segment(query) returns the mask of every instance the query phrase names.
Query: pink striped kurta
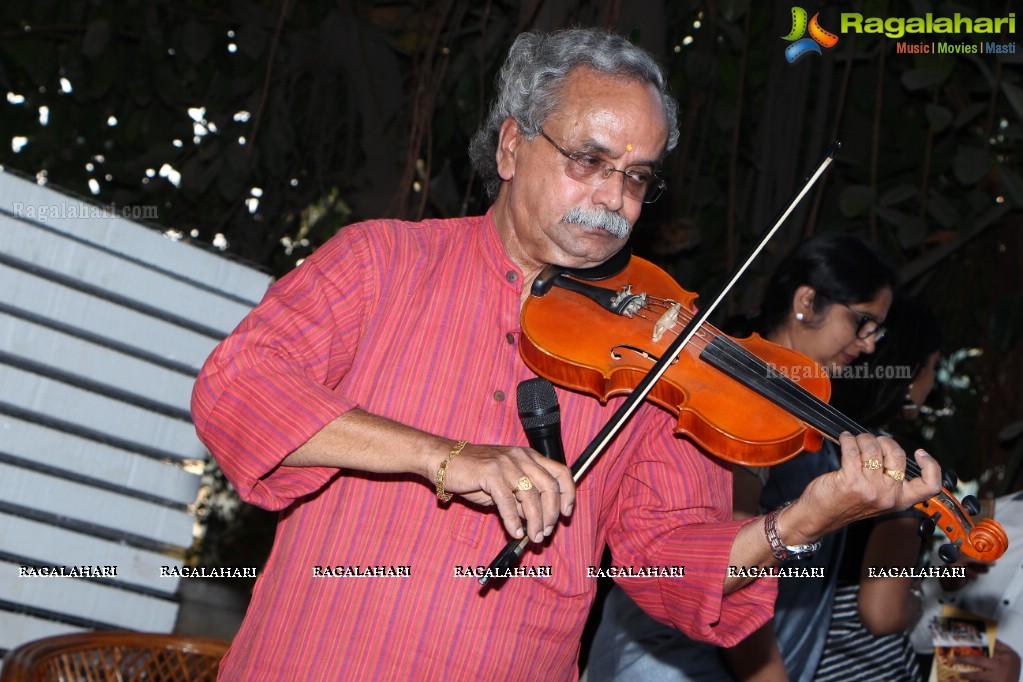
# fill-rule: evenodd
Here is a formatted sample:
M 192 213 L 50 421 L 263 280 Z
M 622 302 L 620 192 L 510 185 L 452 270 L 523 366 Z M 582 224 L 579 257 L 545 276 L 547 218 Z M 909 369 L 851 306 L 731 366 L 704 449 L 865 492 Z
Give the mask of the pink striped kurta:
M 199 434 L 245 500 L 282 511 L 273 552 L 258 581 L 244 624 L 223 664 L 223 680 L 434 679 L 457 680 L 575 679 L 581 632 L 597 586 L 587 569 L 598 564 L 606 541 L 620 567 L 685 566 L 683 577 L 619 579 L 625 590 L 656 618 L 673 624 L 694 637 L 729 646 L 769 618 L 777 585 L 765 578 L 723 599 L 721 595 L 731 541 L 742 523 L 732 521 L 729 468 L 672 435 L 670 414 L 647 404 L 579 486 L 575 513 L 540 551 L 526 552 L 522 566 L 550 567 L 550 576 L 511 578 L 482 595 L 474 578 L 455 575 L 467 567 L 486 566 L 508 540 L 496 513 L 454 500 L 447 508 L 437 503 L 432 482 L 409 476 L 368 475 L 343 469 L 280 467 L 281 460 L 336 416 L 355 407 L 458 441 L 526 445 L 514 402 L 517 383 L 532 376 L 517 353 L 522 275 L 504 253 L 490 216 L 418 223 L 375 221 L 349 226 L 271 288 L 263 301 L 212 354 L 194 388 L 193 413 Z M 573 459 L 607 420 L 614 406 L 559 389 L 566 454 Z M 316 577 L 317 567 L 409 567 L 407 577 Z

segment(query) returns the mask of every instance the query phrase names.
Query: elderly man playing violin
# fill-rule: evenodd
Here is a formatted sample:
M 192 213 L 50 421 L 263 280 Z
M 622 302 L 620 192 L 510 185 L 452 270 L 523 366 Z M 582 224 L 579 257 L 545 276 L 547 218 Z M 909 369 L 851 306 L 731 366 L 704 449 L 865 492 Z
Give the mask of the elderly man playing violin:
M 891 439 L 843 435 L 841 469 L 815 480 L 794 504 L 764 517 L 731 521 L 730 466 L 673 434 L 674 418 L 666 410 L 644 402 L 604 455 L 575 486 L 569 469 L 529 448 L 510 397 L 520 382 L 534 376 L 517 353 L 520 309 L 537 274 L 550 263 L 575 268 L 599 265 L 623 247 L 645 201 L 653 201 L 664 188 L 655 171 L 678 140 L 677 112 L 661 70 L 648 54 L 615 35 L 580 29 L 547 35 L 525 34 L 516 39 L 499 77 L 499 93 L 470 153 L 496 199 L 485 216 L 412 223 L 380 219 L 348 226 L 267 292 L 265 298 L 209 358 L 195 386 L 192 409 L 198 432 L 244 500 L 281 512 L 275 543 L 239 632 L 222 664 L 222 680 L 419 679 L 575 679 L 582 629 L 597 586 L 593 574 L 606 542 L 621 570 L 620 584 L 647 612 L 698 639 L 731 646 L 770 618 L 777 579 L 729 575 L 729 566 L 775 566 L 781 556 L 857 519 L 909 506 L 939 491 L 940 467 L 924 453 L 915 454 L 922 476 L 901 481 L 907 457 Z M 599 400 L 558 389 L 569 465 L 622 399 Z M 481 592 L 476 577 L 508 540 L 526 535 L 532 543 L 512 577 Z

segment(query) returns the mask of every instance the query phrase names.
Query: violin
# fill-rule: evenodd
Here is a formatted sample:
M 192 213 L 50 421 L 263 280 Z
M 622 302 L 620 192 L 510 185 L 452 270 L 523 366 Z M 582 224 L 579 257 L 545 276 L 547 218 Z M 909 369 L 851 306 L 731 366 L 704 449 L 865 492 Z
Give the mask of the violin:
M 670 276 L 644 260 L 632 257 L 628 247 L 597 267 L 582 270 L 550 266 L 539 274 L 523 307 L 520 354 L 536 373 L 569 389 L 590 393 L 603 401 L 616 394 L 628 394 L 612 416 L 569 467 L 577 483 L 646 398 L 678 415 L 677 431 L 685 434 L 709 451 L 729 461 L 762 465 L 780 463 L 804 450 L 818 450 L 826 437 L 836 442 L 842 431 L 863 434 L 866 430 L 827 404 L 831 387 L 823 369 L 804 356 L 755 336 L 747 340 L 730 339 L 705 322 L 831 163 L 841 145 L 836 141 L 830 145 L 820 163 L 702 311 L 692 308 L 697 295 L 684 291 Z M 919 532 L 926 537 L 938 526 L 950 541 L 938 550 L 945 562 L 957 561 L 961 553 L 979 561 L 993 561 L 1003 554 L 1009 543 L 1002 526 L 988 518 L 973 522 L 970 516 L 979 512 L 979 501 L 969 496 L 960 503 L 948 489 L 955 487 L 954 477 L 946 474 L 939 494 L 915 506 L 926 515 Z M 522 556 L 529 539 L 511 539 L 488 567 L 497 572 L 512 565 Z M 906 477 L 920 477 L 920 467 L 908 457 Z M 581 327 L 588 327 L 587 339 L 575 332 Z M 489 579 L 485 574 L 478 582 L 485 586 Z
M 766 467 L 788 460 L 804 450 L 817 451 L 825 438 L 835 441 L 844 430 L 857 435 L 868 431 L 829 405 L 830 382 L 823 367 L 797 352 L 754 335 L 747 339 L 732 338 L 704 323 L 647 393 L 647 398 L 678 417 L 675 430 L 728 462 Z M 696 295 L 681 288 L 670 275 L 651 263 L 628 253 L 606 269 L 622 268 L 613 275 L 549 267 L 536 279 L 521 312 L 522 339 L 519 352 L 528 366 L 538 374 L 567 389 L 590 394 L 605 403 L 612 396 L 631 393 L 694 316 Z M 1009 543 L 1002 526 L 990 519 L 971 520 L 980 508 L 975 498 L 958 502 L 946 482 L 940 493 L 914 506 L 927 516 L 922 532 L 940 528 L 950 541 L 938 553 L 947 562 L 958 560 L 960 553 L 979 561 L 993 561 L 1003 554 Z M 912 458 L 907 458 L 906 478 L 916 478 L 922 473 Z

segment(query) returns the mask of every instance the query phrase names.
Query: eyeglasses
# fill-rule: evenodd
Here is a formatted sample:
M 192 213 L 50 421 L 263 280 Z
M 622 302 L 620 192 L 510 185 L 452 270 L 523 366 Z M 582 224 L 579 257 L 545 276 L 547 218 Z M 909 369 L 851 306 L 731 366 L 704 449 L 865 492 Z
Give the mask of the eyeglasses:
M 665 181 L 652 173 L 633 169 L 627 170 L 620 170 L 612 166 L 605 160 L 580 151 L 569 152 L 541 130 L 540 135 L 558 150 L 557 151 L 570 161 L 565 168 L 565 174 L 572 179 L 593 186 L 598 186 L 609 178 L 612 172 L 620 173 L 624 176 L 623 191 L 626 196 L 643 203 L 653 203 L 660 197 L 666 186 Z
M 873 336 L 875 343 L 879 342 L 886 336 L 887 329 L 872 316 L 855 310 L 846 304 L 841 304 L 855 315 L 856 336 L 861 339 L 867 339 Z

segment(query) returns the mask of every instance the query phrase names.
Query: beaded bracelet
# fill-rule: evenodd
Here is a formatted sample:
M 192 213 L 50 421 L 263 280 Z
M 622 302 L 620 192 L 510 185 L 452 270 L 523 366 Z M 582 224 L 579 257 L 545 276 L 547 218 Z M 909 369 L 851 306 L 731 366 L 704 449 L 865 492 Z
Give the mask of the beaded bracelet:
M 774 556 L 781 561 L 792 558 L 797 559 L 808 559 L 821 547 L 821 539 L 813 543 L 791 546 L 785 545 L 778 534 L 777 519 L 783 509 L 792 503 L 788 502 L 770 512 L 765 516 L 764 525 L 765 534 Z

